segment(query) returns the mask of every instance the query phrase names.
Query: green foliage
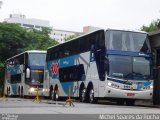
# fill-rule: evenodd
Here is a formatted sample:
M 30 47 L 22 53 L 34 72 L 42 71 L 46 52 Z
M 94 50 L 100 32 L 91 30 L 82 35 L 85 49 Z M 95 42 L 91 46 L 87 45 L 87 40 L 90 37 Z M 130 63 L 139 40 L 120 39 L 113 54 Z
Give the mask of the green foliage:
M 143 25 L 141 28 L 142 31 L 150 32 L 160 30 L 160 19 L 159 19 L 152 21 L 149 26 L 147 26 Z
M 42 28 L 42 31 L 40 31 L 33 29 L 28 30 L 24 28 L 23 28 L 17 24 L 2 22 L 4 23 L 0 23 L 0 88 L 2 88 L 4 76 L 4 68 L 5 64 L 4 64 L 6 59 L 10 57 L 20 53 L 26 50 L 34 50 L 32 49 L 39 50 L 46 50 L 47 48 L 59 43 L 52 39 L 51 39 L 49 35 L 48 36 L 49 31 L 50 30 L 46 28 Z
M 31 41 L 29 42 L 33 44 L 30 44 L 24 49 L 26 50 L 35 49 L 42 50 L 46 50 L 48 47 L 58 44 L 58 42 L 50 38 L 51 37 L 47 34 L 49 34 L 49 30 L 46 28 L 42 28 L 42 29 L 41 31 L 34 29 L 27 32 L 27 36 L 30 40 Z
M 0 96 L 3 96 L 2 92 L 3 94 L 3 92 L 4 78 L 4 64 L 2 63 L 0 63 Z
M 74 34 L 76 35 L 71 35 L 63 40 L 67 41 L 71 40 L 79 36 L 78 34 Z
M 3 61 L 7 59 L 7 58 L 16 54 L 16 53 L 23 52 L 19 49 L 21 49 L 25 47 L 25 44 L 27 44 L 25 34 L 25 30 L 19 26 L 15 24 L 1 23 L 0 24 L 0 60 Z

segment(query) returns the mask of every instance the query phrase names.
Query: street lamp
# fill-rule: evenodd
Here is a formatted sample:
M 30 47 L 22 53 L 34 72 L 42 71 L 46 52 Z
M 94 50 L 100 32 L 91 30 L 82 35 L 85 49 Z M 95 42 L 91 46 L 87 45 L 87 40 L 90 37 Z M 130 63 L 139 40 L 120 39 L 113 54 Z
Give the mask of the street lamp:
M 0 9 L 1 7 L 3 3 L 4 2 L 0 1 Z

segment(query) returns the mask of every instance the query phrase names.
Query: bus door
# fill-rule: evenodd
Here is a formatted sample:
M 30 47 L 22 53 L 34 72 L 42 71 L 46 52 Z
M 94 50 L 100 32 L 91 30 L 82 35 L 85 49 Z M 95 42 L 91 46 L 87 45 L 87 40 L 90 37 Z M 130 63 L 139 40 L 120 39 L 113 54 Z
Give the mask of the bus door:
M 153 98 L 153 103 L 156 105 L 160 105 L 160 49 L 157 49 L 156 52 L 156 71 L 153 72 L 155 72 L 154 75 L 155 73 L 154 78 L 154 83 Z

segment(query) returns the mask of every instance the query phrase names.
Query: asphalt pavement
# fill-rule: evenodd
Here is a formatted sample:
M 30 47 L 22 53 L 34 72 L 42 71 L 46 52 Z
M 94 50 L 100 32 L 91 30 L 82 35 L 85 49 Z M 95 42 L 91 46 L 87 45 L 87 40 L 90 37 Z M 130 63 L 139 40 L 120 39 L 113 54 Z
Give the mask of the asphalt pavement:
M 102 103 L 98 104 L 92 104 L 86 103 L 74 102 L 75 107 L 67 105 L 65 106 L 64 107 L 65 101 L 57 101 L 57 102 L 49 100 L 43 100 L 40 102 L 33 102 L 33 99 L 12 98 L 7 98 L 7 100 L 1 98 L 0 101 L 0 114 L 2 114 L 4 118 L 7 117 L 4 115 L 18 115 L 20 120 L 23 118 L 27 120 L 31 120 L 29 117 L 39 120 L 46 117 L 47 115 L 48 120 L 54 117 L 55 120 L 59 120 L 63 118 L 63 116 L 65 120 L 70 119 L 75 120 L 73 119 L 80 120 L 78 119 L 83 120 L 88 119 L 86 120 L 93 119 L 91 120 L 97 119 L 101 119 L 101 118 L 105 119 L 109 117 L 108 116 L 106 117 L 106 115 L 111 115 L 116 115 L 112 117 L 116 119 L 117 115 L 124 115 L 124 114 L 131 115 L 136 115 L 136 114 L 140 115 L 153 114 L 157 114 L 160 120 L 160 108 L 157 106 L 151 106 L 149 103 L 145 105 L 141 105 L 140 102 L 138 104 L 137 102 L 135 106 L 119 106 L 113 103 L 107 102 Z M 131 116 L 135 119 L 137 117 Z M 100 115 L 105 115 L 104 117 Z M 26 115 L 28 119 L 25 118 Z M 36 118 L 33 117 L 36 116 Z M 3 120 L 7 120 L 5 119 L 3 119 Z

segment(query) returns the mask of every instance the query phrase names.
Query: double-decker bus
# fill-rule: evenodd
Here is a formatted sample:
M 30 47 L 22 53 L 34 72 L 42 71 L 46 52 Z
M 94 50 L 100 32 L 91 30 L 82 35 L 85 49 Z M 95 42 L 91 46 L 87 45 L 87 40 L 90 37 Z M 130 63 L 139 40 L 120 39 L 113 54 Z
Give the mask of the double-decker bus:
M 95 102 L 99 99 L 109 99 L 116 100 L 118 104 L 134 105 L 136 99 L 152 99 L 153 84 L 152 75 L 152 57 L 151 52 L 150 45 L 147 33 L 139 31 L 133 31 L 117 30 L 109 29 L 105 30 L 101 29 L 81 36 L 65 43 L 54 46 L 47 49 L 46 63 L 44 79 L 44 96 L 48 96 L 55 100 L 60 97 L 66 97 L 68 93 L 68 87 L 71 87 L 72 96 L 79 98 L 81 102 L 86 102 L 86 101 L 91 103 Z
M 5 79 L 5 81 L 4 94 L 8 96 L 18 96 L 22 97 L 27 96 L 35 96 L 36 94 L 37 86 L 39 90 L 39 95 L 43 95 L 42 87 L 43 87 L 44 68 L 45 64 L 46 56 L 46 51 L 30 50 L 31 51 L 26 51 L 17 55 L 14 56 L 6 60 Z

